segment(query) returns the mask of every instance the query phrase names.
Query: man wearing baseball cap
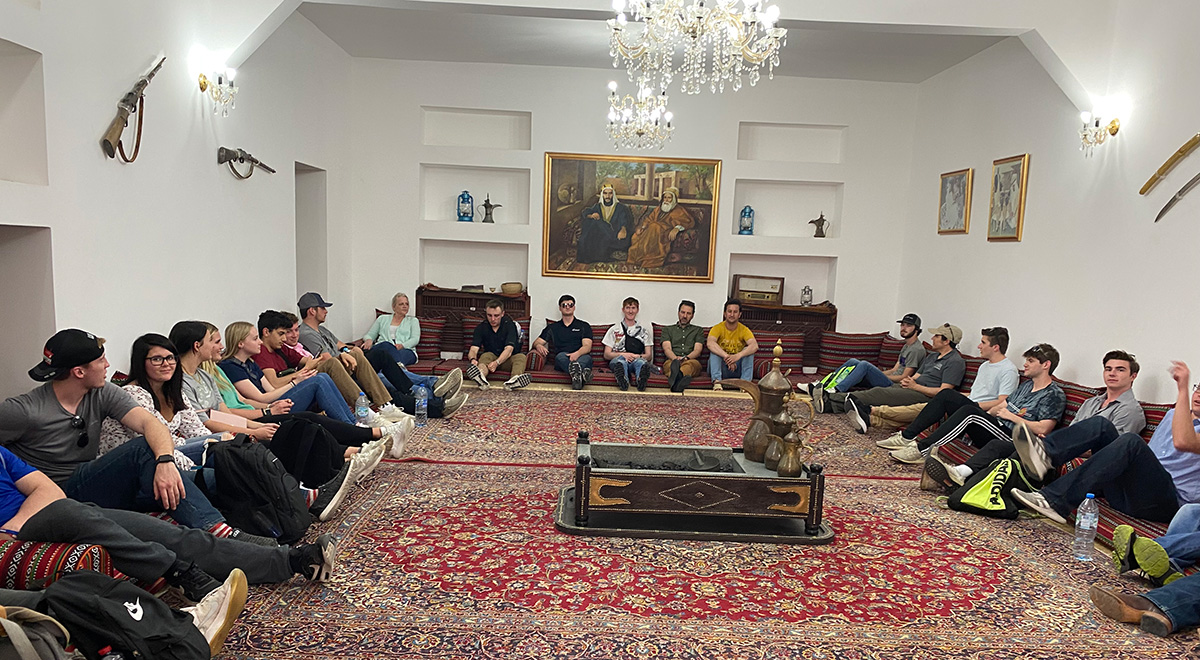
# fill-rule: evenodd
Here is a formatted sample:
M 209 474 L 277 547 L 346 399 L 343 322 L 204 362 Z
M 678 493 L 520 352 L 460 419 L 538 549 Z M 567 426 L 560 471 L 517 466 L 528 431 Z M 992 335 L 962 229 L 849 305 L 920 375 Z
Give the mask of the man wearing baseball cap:
M 884 372 L 868 361 L 851 358 L 824 379 L 809 386 L 809 393 L 812 397 L 814 406 L 817 412 L 833 412 L 830 402 L 829 394 L 834 393 L 844 394 L 863 382 L 872 387 L 887 387 L 915 374 L 925 359 L 926 352 L 919 338 L 921 330 L 921 318 L 913 313 L 909 313 L 896 322 L 900 324 L 900 335 L 905 341 L 897 361 L 891 370 Z
M 956 326 L 944 324 L 931 330 L 933 352 L 928 352 L 915 376 L 907 376 L 887 387 L 877 387 L 851 394 L 830 394 L 830 400 L 835 409 L 843 406 L 854 427 L 863 433 L 869 425 L 869 411 L 871 406 L 901 406 L 929 402 L 939 391 L 956 387 L 961 383 L 966 371 L 966 361 L 956 349 L 963 332 Z
M 169 511 L 178 524 L 261 545 L 275 545 L 275 541 L 230 528 L 191 479 L 184 479 L 174 461 L 175 446 L 168 429 L 121 388 L 106 380 L 109 363 L 104 355 L 104 340 L 82 330 L 68 329 L 56 333 L 45 345 L 43 359 L 28 372 L 31 378 L 46 384 L 0 403 L 0 444 L 58 484 L 69 498 L 109 508 L 142 511 Z M 109 416 L 143 436 L 128 442 L 98 458 L 101 426 Z

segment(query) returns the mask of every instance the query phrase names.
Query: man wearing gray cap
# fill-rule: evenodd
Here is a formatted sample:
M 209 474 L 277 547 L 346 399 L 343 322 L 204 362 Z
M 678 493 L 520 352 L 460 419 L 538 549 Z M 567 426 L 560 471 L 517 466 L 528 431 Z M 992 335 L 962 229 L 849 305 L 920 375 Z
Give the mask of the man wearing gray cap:
M 900 335 L 905 341 L 896 363 L 890 371 L 884 372 L 868 361 L 851 358 L 821 381 L 811 384 L 808 389 L 817 412 L 829 412 L 828 396 L 831 392 L 844 394 L 862 382 L 871 387 L 889 387 L 907 377 L 911 377 L 917 372 L 925 358 L 926 352 L 919 338 L 921 331 L 921 318 L 913 313 L 909 313 L 896 322 L 900 324 Z
M 828 395 L 828 404 L 834 412 L 854 412 L 856 404 L 861 407 L 885 405 L 898 406 L 929 402 L 940 390 L 957 387 L 962 381 L 966 368 L 965 360 L 956 348 L 962 337 L 962 331 L 956 326 L 945 324 L 931 330 L 933 351 L 928 353 L 914 376 L 907 376 L 887 387 L 877 387 L 851 394 L 834 393 Z M 855 425 L 864 431 L 861 424 Z

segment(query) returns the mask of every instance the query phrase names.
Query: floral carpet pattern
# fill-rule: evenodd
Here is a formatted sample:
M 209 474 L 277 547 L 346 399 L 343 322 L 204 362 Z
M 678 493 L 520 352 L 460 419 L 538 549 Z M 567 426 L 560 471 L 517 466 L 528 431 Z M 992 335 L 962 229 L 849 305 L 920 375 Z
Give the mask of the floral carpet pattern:
M 313 532 L 335 532 L 342 540 L 338 571 L 325 586 L 304 581 L 256 587 L 226 646 L 227 657 L 280 660 L 287 658 L 512 658 L 516 659 L 839 658 L 882 660 L 1188 658 L 1200 651 L 1200 637 L 1194 630 L 1164 640 L 1100 617 L 1085 599 L 1088 585 L 1096 583 L 1136 590 L 1144 585 L 1115 575 L 1100 553 L 1091 564 L 1069 558 L 1069 536 L 1037 520 L 999 521 L 952 512 L 908 481 L 832 477 L 828 482 L 826 516 L 838 536 L 830 546 L 800 546 L 584 537 L 557 533 L 551 515 L 557 490 L 571 481 L 572 470 L 550 467 L 508 467 L 386 462 L 346 504 L 344 514 Z

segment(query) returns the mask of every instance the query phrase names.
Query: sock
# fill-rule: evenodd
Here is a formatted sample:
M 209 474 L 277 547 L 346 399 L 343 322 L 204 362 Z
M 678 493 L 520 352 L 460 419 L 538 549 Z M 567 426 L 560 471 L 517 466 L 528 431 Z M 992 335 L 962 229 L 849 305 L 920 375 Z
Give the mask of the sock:
M 215 524 L 207 530 L 215 536 L 221 538 L 227 538 L 231 536 L 233 532 L 233 529 L 223 521 Z
M 311 507 L 316 500 L 319 492 L 317 489 L 309 489 L 301 487 L 301 490 L 304 492 L 306 504 L 306 507 Z
M 971 468 L 965 465 L 959 465 L 951 467 L 956 473 L 964 479 L 969 478 L 974 472 Z

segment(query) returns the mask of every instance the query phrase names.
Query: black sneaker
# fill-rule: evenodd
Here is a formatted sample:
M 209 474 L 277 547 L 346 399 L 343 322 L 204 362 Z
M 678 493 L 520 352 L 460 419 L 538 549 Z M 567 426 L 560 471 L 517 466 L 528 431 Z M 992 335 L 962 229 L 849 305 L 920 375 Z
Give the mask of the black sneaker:
M 255 535 L 236 528 L 233 528 L 229 538 L 239 541 L 256 545 L 267 547 L 278 547 L 279 545 L 276 539 L 264 536 Z
M 331 534 L 323 534 L 317 538 L 314 543 L 296 546 L 292 548 L 289 554 L 289 563 L 294 573 L 302 575 L 313 581 L 327 581 L 335 568 L 337 556 L 337 539 Z
M 578 362 L 571 362 L 569 365 L 569 372 L 573 390 L 581 390 L 584 384 L 583 369 Z
M 588 367 L 583 369 L 583 379 L 584 385 L 591 384 L 593 379 L 593 372 L 592 368 Z
M 812 401 L 814 408 L 817 413 L 825 413 L 830 410 L 830 401 L 828 393 L 823 389 L 817 389 L 812 395 Z
M 352 460 L 346 460 L 337 474 L 329 481 L 319 487 L 317 497 L 314 502 L 309 508 L 310 513 L 322 521 L 326 520 L 332 515 L 345 499 L 352 484 L 346 484 L 346 480 Z
M 678 360 L 671 360 L 668 369 L 668 387 L 673 392 L 680 391 L 676 389 L 676 384 L 681 374 L 680 368 L 681 362 Z
M 870 407 L 863 404 L 855 399 L 853 395 L 849 395 L 846 400 L 847 415 L 852 424 L 857 431 L 862 434 L 866 434 L 870 426 Z
M 637 373 L 636 387 L 638 391 L 645 391 L 650 373 L 652 370 L 652 365 L 648 363 L 642 365 L 641 370 Z
M 629 387 L 629 381 L 625 365 L 618 365 L 618 368 L 614 372 L 617 385 L 621 391 L 627 391 Z
M 166 583 L 179 589 L 187 599 L 193 602 L 199 602 L 210 593 L 221 587 L 222 583 L 217 580 L 199 568 L 193 562 L 183 567 L 183 562 L 177 562 L 172 571 L 165 576 Z

